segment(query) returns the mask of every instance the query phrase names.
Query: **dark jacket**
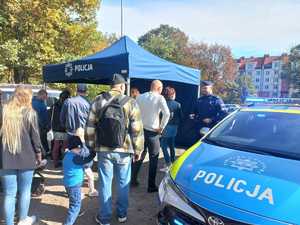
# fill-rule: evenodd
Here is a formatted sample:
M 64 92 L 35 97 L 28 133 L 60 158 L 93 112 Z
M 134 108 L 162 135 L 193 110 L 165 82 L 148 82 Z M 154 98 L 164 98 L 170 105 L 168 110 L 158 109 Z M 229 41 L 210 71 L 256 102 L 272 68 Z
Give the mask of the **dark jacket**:
M 178 126 L 182 120 L 183 116 L 182 112 L 181 105 L 180 103 L 174 100 L 167 100 L 167 104 L 170 112 L 170 118 L 168 124 L 169 125 L 176 125 Z
M 203 96 L 198 99 L 195 106 L 194 105 L 193 113 L 195 114 L 195 118 L 198 122 L 198 126 L 201 127 L 208 126 L 209 125 L 203 123 L 203 119 L 208 118 L 212 120 L 212 123 L 208 127 L 212 127 L 225 117 L 227 114 L 224 108 L 224 104 L 221 98 L 217 96 L 211 95 L 207 95 L 209 96 Z
M 90 108 L 90 104 L 87 100 L 87 99 L 81 96 L 77 96 L 68 99 L 65 101 L 60 114 L 60 119 L 62 126 L 64 126 L 68 134 L 73 135 L 75 134 L 77 129 L 81 127 L 82 128 L 84 128 L 86 124 L 88 117 Z
M 4 146 L 1 142 L 0 147 L 0 169 L 36 169 L 36 153 L 41 153 L 41 145 L 38 127 L 37 119 L 34 119 L 33 122 L 29 122 L 28 116 L 29 112 L 28 109 L 24 109 L 23 114 L 24 126 L 21 134 L 21 144 L 22 148 L 20 153 L 13 155 L 8 151 L 7 146 Z M 35 117 L 37 113 L 33 112 Z M 0 137 L 2 141 L 2 136 L 0 136 Z M 2 117 L 0 119 L 2 122 Z
M 62 103 L 59 99 L 50 109 L 49 116 L 50 114 L 51 126 L 53 131 L 56 132 L 65 132 L 65 129 L 60 120 L 60 115 L 63 105 L 63 101 Z
M 50 125 L 49 114 L 48 116 L 47 108 L 46 104 L 41 100 L 35 97 L 34 97 L 32 101 L 32 105 L 33 109 L 37 112 L 38 119 L 38 123 L 41 130 L 48 130 Z

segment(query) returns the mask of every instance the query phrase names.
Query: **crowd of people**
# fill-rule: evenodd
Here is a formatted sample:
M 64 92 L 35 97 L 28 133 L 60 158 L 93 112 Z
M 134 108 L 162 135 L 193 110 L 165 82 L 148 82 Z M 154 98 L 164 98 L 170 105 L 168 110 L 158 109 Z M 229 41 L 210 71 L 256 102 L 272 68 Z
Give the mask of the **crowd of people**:
M 164 154 L 165 165 L 161 170 L 166 172 L 175 160 L 175 144 L 177 132 L 184 119 L 180 103 L 176 101 L 176 90 L 169 86 L 164 89 L 162 81 L 156 80 L 152 81 L 149 92 L 141 94 L 137 88 L 131 88 L 130 97 L 125 95 L 126 87 L 126 81 L 122 75 L 115 74 L 111 81 L 111 91 L 101 93 L 90 103 L 87 99 L 87 84 L 77 84 L 77 95 L 72 98 L 69 90 L 62 91 L 59 99 L 48 111 L 45 102 L 47 98 L 47 90 L 40 90 L 37 96 L 33 98 L 31 89 L 23 86 L 17 87 L 11 100 L 6 104 L 1 104 L 0 113 L 0 133 L 2 141 L 0 145 L 0 175 L 4 195 L 3 212 L 6 225 L 14 225 L 16 198 L 18 202 L 18 225 L 35 224 L 36 216 L 28 216 L 31 194 L 31 185 L 35 169 L 41 165 L 43 157 L 52 157 L 54 168 L 62 168 L 64 177 L 63 181 L 69 200 L 69 206 L 64 225 L 74 224 L 80 212 L 82 195 L 81 188 L 85 174 L 88 179 L 89 197 L 98 197 L 99 205 L 99 211 L 95 218 L 98 224 L 106 225 L 110 224 L 112 213 L 112 181 L 115 176 L 117 188 L 117 198 L 116 209 L 119 223 L 127 222 L 127 214 L 129 193 L 130 187 L 139 187 L 139 171 L 148 152 L 149 158 L 148 181 L 147 192 L 153 193 L 158 191 L 156 178 L 160 148 Z M 195 131 L 200 135 L 199 130 L 203 127 L 211 127 L 223 118 L 226 114 L 222 107 L 223 101 L 212 93 L 212 82 L 202 82 L 202 90 L 203 96 L 198 99 L 189 116 L 196 122 Z M 94 184 L 94 175 L 91 168 L 97 155 L 99 183 L 97 191 Z

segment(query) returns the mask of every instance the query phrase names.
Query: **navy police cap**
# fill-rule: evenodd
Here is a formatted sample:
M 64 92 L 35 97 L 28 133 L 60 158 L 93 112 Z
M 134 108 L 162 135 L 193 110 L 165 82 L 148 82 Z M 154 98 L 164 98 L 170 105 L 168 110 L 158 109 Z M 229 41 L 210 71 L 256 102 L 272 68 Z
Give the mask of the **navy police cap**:
M 117 73 L 116 72 L 113 76 L 112 80 L 111 81 L 111 85 L 115 85 L 125 83 L 126 85 L 126 81 L 125 78 L 121 75 Z

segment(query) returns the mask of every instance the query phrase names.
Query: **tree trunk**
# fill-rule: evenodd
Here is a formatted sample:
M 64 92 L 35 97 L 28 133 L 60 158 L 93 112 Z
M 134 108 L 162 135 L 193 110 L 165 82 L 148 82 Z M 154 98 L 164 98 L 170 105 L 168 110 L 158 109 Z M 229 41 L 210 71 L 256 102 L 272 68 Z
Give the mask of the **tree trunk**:
M 21 68 L 14 68 L 14 73 L 13 77 L 14 79 L 14 83 L 19 84 L 17 83 L 22 83 L 24 80 L 24 70 Z

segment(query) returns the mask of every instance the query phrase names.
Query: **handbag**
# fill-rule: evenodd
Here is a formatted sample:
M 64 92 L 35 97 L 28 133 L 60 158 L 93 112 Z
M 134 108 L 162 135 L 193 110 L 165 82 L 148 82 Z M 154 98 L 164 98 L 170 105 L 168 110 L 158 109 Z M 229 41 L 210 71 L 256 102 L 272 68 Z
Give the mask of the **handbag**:
M 54 113 L 55 106 L 53 104 L 52 115 L 51 116 L 50 129 L 47 133 L 47 141 L 51 142 L 52 141 L 54 140 L 54 133 L 52 129 L 52 125 Z

